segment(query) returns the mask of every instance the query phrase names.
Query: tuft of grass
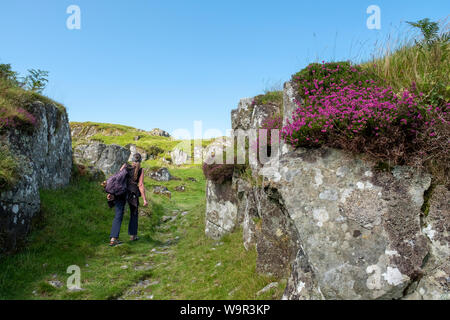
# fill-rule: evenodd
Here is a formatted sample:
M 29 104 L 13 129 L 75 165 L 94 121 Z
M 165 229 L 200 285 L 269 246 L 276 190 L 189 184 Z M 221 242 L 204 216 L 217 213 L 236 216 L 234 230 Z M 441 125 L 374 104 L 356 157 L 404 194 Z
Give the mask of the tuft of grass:
M 256 105 L 274 105 L 281 108 L 283 103 L 283 91 L 269 91 L 263 95 L 259 95 L 254 98 L 253 104 Z
M 9 189 L 10 187 L 14 186 L 17 181 L 19 177 L 19 170 L 18 160 L 14 158 L 9 149 L 6 145 L 1 145 L 0 148 L 0 191 Z
M 450 41 L 446 38 L 442 36 L 438 37 L 435 41 L 425 44 L 417 40 L 417 34 L 398 39 L 393 43 L 387 41 L 379 46 L 377 52 L 371 60 L 362 64 L 363 68 L 381 78 L 397 93 L 407 89 L 415 93 L 421 92 L 424 94 L 423 98 L 425 103 L 434 106 L 443 106 L 450 101 Z M 450 25 L 446 23 L 441 26 L 444 34 Z

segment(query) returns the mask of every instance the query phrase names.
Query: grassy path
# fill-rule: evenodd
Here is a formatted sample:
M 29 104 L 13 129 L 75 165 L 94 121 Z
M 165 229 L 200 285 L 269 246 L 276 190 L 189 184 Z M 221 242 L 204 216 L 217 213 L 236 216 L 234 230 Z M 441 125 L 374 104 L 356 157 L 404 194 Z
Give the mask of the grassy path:
M 219 299 L 280 299 L 284 283 L 262 295 L 256 296 L 257 292 L 276 279 L 255 274 L 256 251 L 245 251 L 242 244 L 242 234 L 237 232 L 217 242 L 204 237 L 205 183 L 200 167 L 170 170 L 182 180 L 164 183 L 172 193 L 172 200 L 149 193 L 152 207 L 140 210 L 139 232 L 140 240 L 132 243 L 128 241 L 127 228 L 129 213 L 125 215 L 121 236 L 125 244 L 112 248 L 107 246 L 108 238 L 114 212 L 107 207 L 104 194 L 97 183 L 81 179 L 62 190 L 41 192 L 43 217 L 36 225 L 26 249 L 14 255 L 0 258 L 0 299 Z M 69 275 L 66 268 L 75 264 L 81 268 L 81 291 L 72 292 L 67 289 L 66 282 Z M 146 186 L 149 191 L 158 182 L 146 179 Z M 186 186 L 186 192 L 175 192 L 174 187 L 182 184 Z M 197 182 L 189 181 L 190 177 L 195 178 Z M 61 287 L 53 287 L 50 282 Z

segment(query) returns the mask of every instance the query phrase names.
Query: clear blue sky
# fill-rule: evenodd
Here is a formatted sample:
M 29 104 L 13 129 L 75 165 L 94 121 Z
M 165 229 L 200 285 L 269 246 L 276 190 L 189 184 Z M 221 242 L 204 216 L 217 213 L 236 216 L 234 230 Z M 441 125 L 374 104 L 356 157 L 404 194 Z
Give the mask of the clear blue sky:
M 403 25 L 405 21 L 414 21 L 427 17 L 436 20 L 444 18 L 450 13 L 450 1 L 446 0 L 388 0 L 309 1 L 219 0 L 197 1 L 107 0 L 2 0 L 0 4 L 0 63 L 11 63 L 14 69 L 24 74 L 28 68 L 38 68 L 50 71 L 50 82 L 45 94 L 64 104 L 68 109 L 70 121 L 92 121 L 124 124 L 148 130 L 157 126 L 170 132 L 178 128 L 193 130 L 193 120 L 203 120 L 203 129 L 216 128 L 224 131 L 230 127 L 230 110 L 235 108 L 240 98 L 257 95 L 265 89 L 289 79 L 291 75 L 313 61 L 336 59 L 363 59 L 369 56 L 375 42 Z M 381 10 L 381 30 L 370 30 L 365 26 L 368 15 L 365 11 L 369 5 L 378 5 Z M 67 7 L 74 4 L 81 8 L 81 30 L 66 29 Z

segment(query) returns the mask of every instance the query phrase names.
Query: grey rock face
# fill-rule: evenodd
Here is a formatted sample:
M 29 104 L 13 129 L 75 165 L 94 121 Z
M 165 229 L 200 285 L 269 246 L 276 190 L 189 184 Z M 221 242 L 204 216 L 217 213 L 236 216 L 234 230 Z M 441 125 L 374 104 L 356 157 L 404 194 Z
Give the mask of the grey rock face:
M 424 225 L 422 230 L 431 243 L 429 256 L 424 268 L 424 275 L 420 280 L 415 291 L 405 298 L 408 299 L 439 300 L 450 300 L 450 191 L 444 186 L 437 186 L 433 191 L 432 197 L 430 199 L 430 206 L 428 216 L 424 218 Z
M 258 197 L 259 214 L 261 215 L 261 220 L 256 226 L 256 232 L 257 266 L 256 270 L 260 273 L 272 275 L 279 277 L 287 276 L 290 274 L 291 264 L 296 257 L 299 247 L 299 236 L 294 224 L 280 202 L 280 196 L 277 190 L 260 190 Z
M 39 212 L 40 204 L 39 189 L 53 189 L 65 186 L 70 182 L 72 166 L 72 152 L 70 131 L 67 114 L 61 111 L 54 104 L 44 104 L 40 102 L 36 102 L 29 108 L 37 120 L 36 126 L 31 134 L 15 129 L 7 131 L 0 137 L 1 143 L 7 144 L 12 152 L 18 159 L 20 166 L 20 178 L 18 182 L 11 190 L 7 190 L 0 193 L 0 251 L 14 251 L 26 237 L 29 231 L 32 218 Z
M 117 172 L 123 164 L 128 161 L 130 154 L 130 150 L 126 148 L 116 145 L 107 145 L 97 142 L 90 142 L 92 143 L 78 145 L 74 149 L 74 158 L 77 163 L 89 165 L 99 169 L 107 175 L 111 175 Z
M 253 108 L 252 104 L 253 98 L 245 98 L 240 100 L 239 104 L 237 109 L 231 111 L 231 117 L 232 129 L 238 129 L 247 130 L 251 128 L 251 116 L 253 112 Z
M 427 240 L 421 232 L 420 217 L 424 191 L 430 187 L 431 177 L 406 167 L 396 167 L 392 173 L 374 171 L 372 164 L 351 156 L 341 151 L 329 149 L 311 150 L 300 149 L 281 157 L 279 174 L 269 177 L 270 187 L 278 190 L 285 208 L 296 226 L 303 251 L 317 282 L 317 287 L 326 299 L 354 299 L 401 298 L 405 288 L 418 278 L 422 271 L 421 267 L 428 252 Z
M 234 230 L 238 223 L 237 218 L 238 218 L 237 211 L 236 201 L 232 187 L 231 182 L 229 182 L 222 184 L 216 184 L 208 179 L 206 189 L 206 224 L 205 231 L 206 235 L 214 239 L 219 239 L 224 235 Z

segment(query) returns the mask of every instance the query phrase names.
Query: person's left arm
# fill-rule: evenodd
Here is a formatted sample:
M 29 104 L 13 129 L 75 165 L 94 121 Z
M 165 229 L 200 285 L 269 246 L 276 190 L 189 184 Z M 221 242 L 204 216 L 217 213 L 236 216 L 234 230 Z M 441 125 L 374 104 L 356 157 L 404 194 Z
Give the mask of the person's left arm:
M 147 206 L 148 204 L 146 197 L 144 182 L 144 175 L 145 174 L 141 173 L 139 180 L 138 186 L 141 194 L 143 198 L 144 202 L 144 206 Z

